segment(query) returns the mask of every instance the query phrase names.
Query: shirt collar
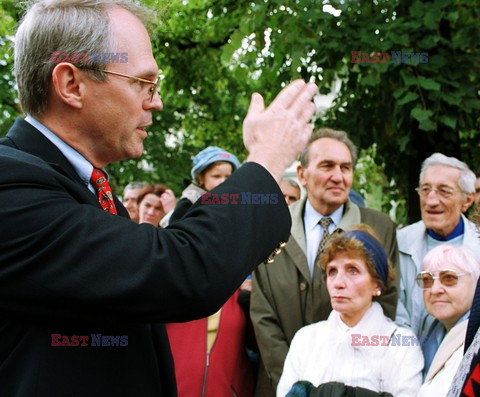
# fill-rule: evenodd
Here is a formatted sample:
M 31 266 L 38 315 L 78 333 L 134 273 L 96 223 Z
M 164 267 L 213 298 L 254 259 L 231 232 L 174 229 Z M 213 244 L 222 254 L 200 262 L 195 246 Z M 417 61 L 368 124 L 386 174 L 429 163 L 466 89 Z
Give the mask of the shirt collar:
M 343 215 L 344 205 L 342 205 L 336 210 L 328 216 L 323 215 L 313 208 L 308 198 L 307 198 L 305 207 L 304 220 L 306 228 L 306 231 L 310 231 L 314 229 L 318 224 L 321 219 L 325 217 L 331 217 L 334 227 L 338 227 L 339 224 Z
M 427 229 L 427 234 L 432 238 L 438 241 L 448 241 L 453 239 L 461 235 L 463 235 L 464 231 L 464 222 L 462 217 L 460 216 L 459 222 L 455 228 L 450 234 L 445 237 L 441 236 L 436 233 L 431 229 Z
M 24 120 L 28 122 L 47 138 L 50 142 L 56 146 L 70 163 L 86 186 L 95 194 L 95 190 L 90 183 L 90 179 L 94 168 L 92 164 L 80 153 L 65 142 L 57 135 L 50 130 L 43 124 L 32 116 L 28 115 Z M 106 175 L 108 180 L 108 174 L 103 170 Z

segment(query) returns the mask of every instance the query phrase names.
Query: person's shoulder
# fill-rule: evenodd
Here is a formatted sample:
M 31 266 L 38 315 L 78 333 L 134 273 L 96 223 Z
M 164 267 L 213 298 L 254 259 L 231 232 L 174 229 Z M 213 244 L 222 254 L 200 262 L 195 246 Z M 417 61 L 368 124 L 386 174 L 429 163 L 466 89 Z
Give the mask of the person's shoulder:
M 379 223 L 395 227 L 395 223 L 391 220 L 389 216 L 382 212 L 371 208 L 363 207 L 358 206 L 361 215 L 361 219 L 362 223 L 367 223 L 371 222 L 375 223 Z
M 189 198 L 183 197 L 176 203 L 176 205 L 170 217 L 168 225 L 169 224 L 170 225 L 182 219 L 183 217 L 187 212 L 193 205 Z
M 476 224 L 463 215 L 462 218 L 463 216 L 465 227 L 466 229 L 470 229 L 470 231 L 478 232 L 478 228 Z
M 9 170 L 9 173 L 2 173 L 4 176 L 16 174 L 14 175 L 22 174 L 31 175 L 32 170 L 49 172 L 53 172 L 53 169 L 42 159 L 38 157 L 20 150 L 16 148 L 0 144 L 0 168 L 3 170 Z
M 397 235 L 402 238 L 409 236 L 414 236 L 414 238 L 417 238 L 419 233 L 423 234 L 425 231 L 425 227 L 422 220 L 419 221 L 403 227 L 397 231 Z
M 328 321 L 327 320 L 323 320 L 312 324 L 307 325 L 301 328 L 296 332 L 295 337 L 302 338 L 309 338 L 324 332 L 328 325 Z

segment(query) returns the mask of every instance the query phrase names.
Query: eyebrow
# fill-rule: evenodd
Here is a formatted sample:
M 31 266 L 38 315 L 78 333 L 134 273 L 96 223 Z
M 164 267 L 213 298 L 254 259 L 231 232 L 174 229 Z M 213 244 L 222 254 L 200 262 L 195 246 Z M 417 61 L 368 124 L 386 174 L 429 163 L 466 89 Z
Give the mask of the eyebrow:
M 350 162 L 338 162 L 334 160 L 326 159 L 319 162 L 320 165 L 324 164 L 328 165 L 335 164 L 335 165 L 337 164 L 341 166 L 345 166 L 346 165 L 350 166 L 354 163 Z
M 139 77 L 146 78 L 146 79 L 150 78 L 155 80 L 159 73 L 158 69 L 156 73 L 150 70 L 149 71 L 145 71 L 138 75 L 136 76 Z

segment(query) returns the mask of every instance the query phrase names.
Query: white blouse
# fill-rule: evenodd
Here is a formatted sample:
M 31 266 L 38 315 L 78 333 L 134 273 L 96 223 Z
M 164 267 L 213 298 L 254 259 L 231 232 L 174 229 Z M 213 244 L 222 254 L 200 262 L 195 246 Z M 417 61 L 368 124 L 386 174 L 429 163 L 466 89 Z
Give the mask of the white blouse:
M 295 383 L 300 380 L 310 381 L 314 386 L 333 381 L 341 382 L 347 385 L 363 387 L 376 392 L 388 392 L 397 397 L 411 397 L 416 395 L 422 383 L 423 356 L 418 341 L 411 330 L 398 326 L 384 315 L 380 305 L 374 302 L 364 315 L 358 324 L 351 328 L 342 321 L 338 312 L 332 311 L 328 319 L 302 328 L 295 334 L 285 361 L 283 371 L 277 390 L 277 397 L 284 397 Z M 386 342 L 392 337 L 390 343 Z

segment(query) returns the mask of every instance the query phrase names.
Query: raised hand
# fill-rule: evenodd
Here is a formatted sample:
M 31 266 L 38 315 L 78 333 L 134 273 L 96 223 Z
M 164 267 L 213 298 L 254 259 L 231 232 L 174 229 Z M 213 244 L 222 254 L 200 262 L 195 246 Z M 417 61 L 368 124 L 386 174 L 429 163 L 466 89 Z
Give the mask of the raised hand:
M 249 153 L 247 160 L 259 163 L 267 169 L 279 183 L 285 170 L 296 158 L 306 145 L 311 135 L 313 127 L 309 122 L 315 111 L 315 106 L 311 100 L 317 91 L 315 84 L 306 83 L 302 80 L 295 80 L 282 90 L 266 109 L 262 97 L 259 93 L 253 93 L 248 113 L 243 124 L 243 134 L 244 144 Z

